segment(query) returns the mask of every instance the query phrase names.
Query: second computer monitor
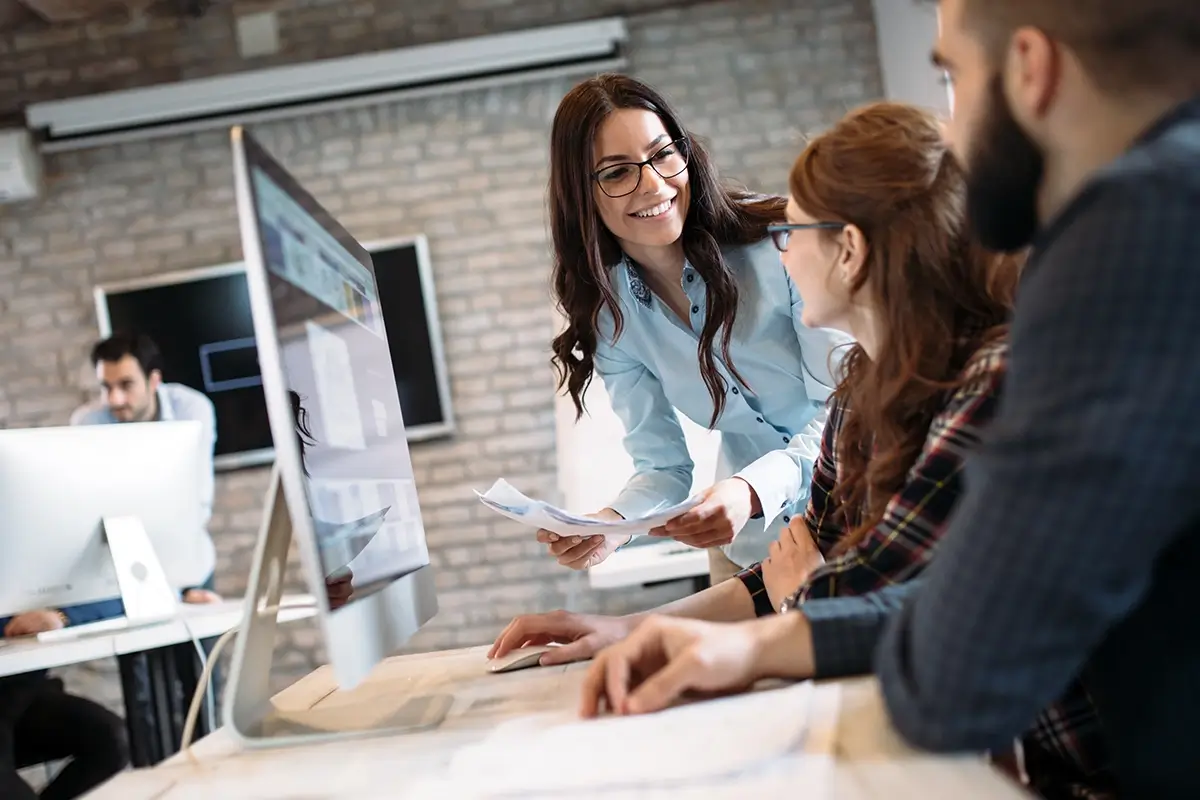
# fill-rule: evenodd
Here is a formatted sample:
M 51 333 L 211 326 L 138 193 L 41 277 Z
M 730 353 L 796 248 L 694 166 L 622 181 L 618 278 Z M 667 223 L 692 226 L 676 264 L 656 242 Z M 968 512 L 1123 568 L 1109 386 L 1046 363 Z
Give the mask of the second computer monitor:
M 279 476 L 293 535 L 302 556 L 310 587 L 318 596 L 328 655 L 343 686 L 355 685 L 381 659 L 395 652 L 436 610 L 436 596 L 389 345 L 403 348 L 404 342 L 388 342 L 371 257 L 251 136 L 238 127 L 232 134 L 238 208 L 253 321 Z
M 0 616 L 46 607 L 58 608 L 120 597 L 121 592 L 102 523 L 105 518 L 136 517 L 141 523 L 170 584 L 178 590 L 203 584 L 212 573 L 214 560 L 211 540 L 205 530 L 202 492 L 205 442 L 199 422 L 174 421 L 0 431 Z

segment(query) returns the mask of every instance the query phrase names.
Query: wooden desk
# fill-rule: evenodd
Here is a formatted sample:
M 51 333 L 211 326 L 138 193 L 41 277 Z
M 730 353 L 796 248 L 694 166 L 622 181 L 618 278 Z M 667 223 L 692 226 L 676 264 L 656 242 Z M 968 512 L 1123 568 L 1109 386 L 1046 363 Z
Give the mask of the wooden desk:
M 285 749 L 244 750 L 222 729 L 196 744 L 197 765 L 181 754 L 153 769 L 124 773 L 88 796 L 92 800 L 182 800 L 189 798 L 280 800 L 287 798 L 432 798 L 446 796 L 435 789 L 457 753 L 482 741 L 502 723 L 575 708 L 585 665 L 531 669 L 499 676 L 484 671 L 486 647 L 394 658 L 382 664 L 363 686 L 348 694 L 333 692 L 334 683 L 328 668 L 321 668 L 276 697 L 276 705 L 283 710 L 314 706 L 377 715 L 381 704 L 396 707 L 407 696 L 434 691 L 453 692 L 456 706 L 437 730 L 398 736 L 370 738 Z M 804 751 L 786 757 L 782 775 L 774 765 L 771 777 L 749 771 L 715 785 L 667 791 L 605 791 L 602 797 L 788 797 L 857 799 L 861 798 L 975 800 L 1015 800 L 1029 796 L 976 757 L 937 757 L 915 752 L 903 744 L 889 727 L 873 679 L 816 684 L 813 694 L 813 710 Z M 613 767 L 588 763 L 587 753 L 547 752 L 544 758 L 577 760 L 579 768 L 612 779 Z M 454 800 L 490 796 L 476 785 L 474 791 L 454 791 Z

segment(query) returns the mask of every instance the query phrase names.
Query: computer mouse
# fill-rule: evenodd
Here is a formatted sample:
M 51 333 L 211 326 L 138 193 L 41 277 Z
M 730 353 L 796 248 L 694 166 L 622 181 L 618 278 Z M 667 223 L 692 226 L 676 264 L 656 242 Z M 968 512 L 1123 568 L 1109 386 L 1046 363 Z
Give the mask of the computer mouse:
M 495 673 L 507 672 L 537 666 L 541 655 L 551 650 L 552 646 L 531 646 L 516 649 L 499 658 L 489 659 L 488 670 Z

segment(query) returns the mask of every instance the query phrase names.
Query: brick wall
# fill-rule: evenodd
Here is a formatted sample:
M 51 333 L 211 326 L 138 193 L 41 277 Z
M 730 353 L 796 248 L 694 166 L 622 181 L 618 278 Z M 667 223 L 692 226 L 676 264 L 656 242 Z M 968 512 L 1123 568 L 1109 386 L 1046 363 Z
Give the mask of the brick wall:
M 686 591 L 680 584 L 627 593 L 592 593 L 583 577 L 561 569 L 543 554 L 528 532 L 486 513 L 470 494 L 503 474 L 525 491 L 553 498 L 556 492 L 553 392 L 548 346 L 555 325 L 548 294 L 547 234 L 543 214 L 548 124 L 567 81 L 544 82 L 276 123 L 255 130 L 265 144 L 358 238 L 373 239 L 422 232 L 429 237 L 459 433 L 453 440 L 416 445 L 412 451 L 443 611 L 411 644 L 415 650 L 485 642 L 515 613 L 559 607 L 622 612 L 658 604 Z M 239 259 L 227 137 L 212 133 L 55 156 L 47 164 L 51 179 L 45 199 L 0 210 L 0 427 L 60 424 L 91 388 L 85 353 L 97 332 L 90 290 L 97 283 Z M 631 71 L 666 90 L 695 132 L 708 136 L 724 173 L 760 190 L 785 191 L 786 169 L 800 148 L 800 135 L 834 121 L 846 108 L 881 95 L 869 0 L 729 0 L 631 16 Z M 219 591 L 242 592 L 260 516 L 265 470 L 221 474 L 212 529 L 219 551 Z M 522 3 L 515 9 L 485 0 L 460 0 L 458 5 L 510 27 L 525 22 L 524 7 L 556 8 L 565 19 L 622 3 Z M 304 674 L 322 659 L 314 630 L 302 626 L 286 637 L 279 652 L 281 681 Z M 409 17 L 379 14 L 362 38 L 362 47 L 468 28 L 387 31 Z M 178 29 L 164 22 L 129 41 L 128 58 L 147 59 L 177 43 Z M 0 43 L 0 58 L 41 58 L 15 35 Z M 333 14 L 331 3 L 308 3 L 293 14 Z M 110 676 L 88 691 L 114 691 Z M 94 673 L 75 671 L 72 681 L 98 680 Z M 349 14 L 372 3 L 343 3 Z M 60 47 L 85 50 L 77 38 Z M 348 17 L 344 31 L 364 29 Z
M 133 19 L 119 10 L 83 25 L 51 27 L 32 23 L 0 36 L 0 114 L 36 100 L 44 100 L 345 55 L 613 15 L 623 15 L 697 4 L 693 0 L 386 0 L 245 0 L 217 5 L 199 19 L 178 15 L 170 3 L 161 3 Z M 238 56 L 233 23 L 239 13 L 277 9 L 281 50 L 273 55 L 244 59 Z

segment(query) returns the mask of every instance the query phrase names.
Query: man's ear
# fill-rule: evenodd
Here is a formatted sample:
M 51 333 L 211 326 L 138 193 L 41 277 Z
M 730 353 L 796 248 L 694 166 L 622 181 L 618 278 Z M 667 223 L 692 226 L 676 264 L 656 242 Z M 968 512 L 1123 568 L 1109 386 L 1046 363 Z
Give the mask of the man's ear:
M 153 392 L 157 391 L 162 381 L 162 374 L 160 370 L 156 369 L 150 371 L 147 381 L 149 390 Z
M 1004 92 L 1013 114 L 1017 121 L 1026 125 L 1033 125 L 1045 114 L 1052 104 L 1058 91 L 1062 72 L 1062 53 L 1054 41 L 1043 31 L 1030 27 L 1022 27 L 1013 32 L 1006 55 L 1004 67 Z

